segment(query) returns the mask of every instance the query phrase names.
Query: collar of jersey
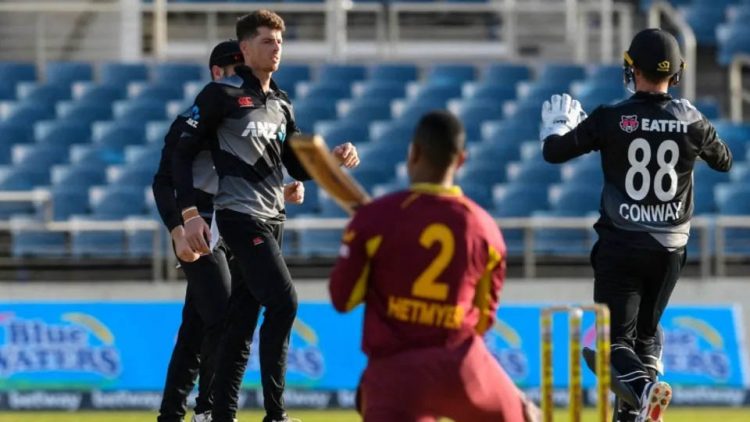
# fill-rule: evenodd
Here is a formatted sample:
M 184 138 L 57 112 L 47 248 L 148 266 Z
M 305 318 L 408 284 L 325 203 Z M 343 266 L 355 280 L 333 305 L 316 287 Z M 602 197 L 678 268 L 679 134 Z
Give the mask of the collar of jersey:
M 252 73 L 252 69 L 245 65 L 240 65 L 235 68 L 236 74 L 240 76 L 245 82 L 249 84 L 251 88 L 255 89 L 260 92 L 262 90 L 260 82 L 258 78 Z M 271 79 L 270 84 L 270 91 L 274 92 L 278 91 L 278 87 L 273 79 Z
M 463 194 L 461 189 L 458 185 L 454 185 L 450 187 L 445 187 L 441 185 L 432 183 L 415 183 L 410 186 L 410 190 L 413 192 L 436 195 L 461 196 Z
M 667 100 L 671 100 L 672 96 L 668 93 L 660 92 L 653 92 L 637 91 L 633 96 L 633 98 L 642 99 L 650 99 Z

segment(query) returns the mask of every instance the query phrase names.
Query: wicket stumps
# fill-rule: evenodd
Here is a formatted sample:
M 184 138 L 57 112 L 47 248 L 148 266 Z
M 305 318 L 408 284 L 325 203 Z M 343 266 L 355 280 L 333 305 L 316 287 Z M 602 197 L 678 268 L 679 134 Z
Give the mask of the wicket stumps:
M 591 311 L 595 312 L 597 358 L 596 362 L 597 384 L 597 422 L 607 422 L 609 418 L 610 362 L 610 316 L 608 307 L 603 304 L 587 305 L 556 306 L 546 307 L 541 310 L 541 330 L 542 342 L 541 363 L 542 367 L 541 394 L 541 401 L 543 417 L 543 422 L 552 422 L 554 409 L 553 390 L 553 316 L 557 313 L 567 313 L 569 320 L 569 367 L 570 371 L 569 388 L 569 422 L 581 422 L 583 406 L 581 362 L 581 325 L 584 311 Z

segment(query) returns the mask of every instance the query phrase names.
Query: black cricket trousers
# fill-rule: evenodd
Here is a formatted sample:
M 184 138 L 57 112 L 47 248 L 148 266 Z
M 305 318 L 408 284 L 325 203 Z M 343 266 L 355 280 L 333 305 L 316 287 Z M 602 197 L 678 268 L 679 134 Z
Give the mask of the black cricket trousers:
M 198 395 L 196 399 L 195 413 L 203 413 L 212 410 L 212 399 L 211 394 L 214 370 L 219 343 L 224 327 L 232 277 L 239 274 L 230 270 L 227 260 L 227 251 L 221 245 L 210 255 L 204 256 L 192 263 L 179 261 L 187 279 L 185 302 L 182 311 L 182 320 L 168 368 L 161 406 L 157 422 L 181 422 L 186 413 L 187 397 L 193 388 L 197 377 L 199 376 Z
M 686 255 L 684 247 L 674 252 L 631 248 L 620 243 L 600 241 L 593 248 L 591 258 L 595 276 L 594 293 L 595 302 L 608 304 L 611 315 L 611 362 L 620 375 L 620 380 L 632 389 L 636 397 L 640 397 L 646 384 L 655 376 L 655 371 L 661 352 L 661 342 L 657 335 L 659 322 L 668 302 L 685 263 Z
M 250 350 L 241 346 L 250 342 L 258 318 L 258 303 L 265 308 L 264 320 L 260 330 L 259 347 L 261 378 L 266 416 L 265 421 L 282 419 L 285 413 L 283 397 L 289 340 L 297 309 L 297 295 L 281 251 L 283 228 L 281 223 L 264 223 L 248 215 L 229 210 L 217 210 L 216 217 L 219 230 L 242 272 L 242 280 L 248 289 L 237 289 L 230 302 L 225 333 L 222 338 L 215 376 L 213 422 L 232 422 L 237 410 L 237 399 Z

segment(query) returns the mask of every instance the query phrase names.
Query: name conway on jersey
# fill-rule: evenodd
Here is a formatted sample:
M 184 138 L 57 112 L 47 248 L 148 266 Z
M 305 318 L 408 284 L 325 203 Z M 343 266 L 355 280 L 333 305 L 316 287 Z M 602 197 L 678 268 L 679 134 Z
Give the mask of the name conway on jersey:
M 600 209 L 601 216 L 595 228 L 602 238 L 626 236 L 641 247 L 675 249 L 687 245 L 693 209 L 693 171 L 695 160 L 699 157 L 715 170 L 728 171 L 732 163 L 732 156 L 725 143 L 719 139 L 714 128 L 702 114 L 686 100 L 673 99 L 668 94 L 638 92 L 629 99 L 616 105 L 599 107 L 575 129 L 563 136 L 554 135 L 547 138 L 544 145 L 544 158 L 551 162 L 562 162 L 591 151 L 600 151 L 604 178 Z
M 237 66 L 237 76 L 210 83 L 198 95 L 177 146 L 174 162 L 174 171 L 181 183 L 176 186 L 178 203 L 181 209 L 194 204 L 194 199 L 186 181 L 193 181 L 189 170 L 192 159 L 207 143 L 211 144 L 212 157 L 219 180 L 214 202 L 215 209 L 227 209 L 250 215 L 263 221 L 284 221 L 283 177 L 282 164 L 296 180 L 305 180 L 309 177 L 286 142 L 287 137 L 299 132 L 294 120 L 292 107 L 286 94 L 272 81 L 269 93 L 263 93 L 259 82 L 248 67 Z

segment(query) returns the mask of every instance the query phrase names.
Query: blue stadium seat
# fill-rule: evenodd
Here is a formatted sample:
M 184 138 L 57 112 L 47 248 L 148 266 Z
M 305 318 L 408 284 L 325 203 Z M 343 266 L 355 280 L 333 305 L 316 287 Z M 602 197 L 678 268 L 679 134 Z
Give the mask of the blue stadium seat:
M 119 219 L 135 215 L 142 215 L 145 211 L 144 186 L 123 186 L 114 185 L 102 187 L 92 187 L 89 191 L 89 201 L 93 216 L 114 219 Z
M 458 172 L 458 179 L 461 184 L 467 183 L 472 184 L 485 184 L 488 188 L 492 185 L 502 183 L 506 181 L 506 173 L 504 167 L 496 163 L 485 161 L 477 161 L 469 159 L 465 165 Z
M 585 184 L 565 184 L 556 186 L 550 190 L 549 199 L 551 210 L 578 216 L 584 216 L 588 213 L 597 211 L 599 207 L 601 195 L 601 186 L 593 186 Z
M 622 86 L 624 77 L 623 72 L 623 67 L 620 65 L 599 65 L 592 70 L 592 71 L 586 79 L 586 82 L 599 86 Z
M 54 118 L 54 108 L 52 104 L 46 104 L 24 101 L 19 101 L 7 105 L 3 114 L 3 121 L 12 123 L 18 125 L 27 125 L 29 126 L 38 121 L 45 120 L 49 120 Z
M 375 162 L 370 162 L 368 165 L 367 162 L 354 169 L 350 170 L 350 172 L 354 178 L 358 181 L 367 192 L 371 191 L 372 187 L 377 184 L 381 184 L 390 181 L 394 176 L 395 172 L 392 166 L 383 165 L 383 163 Z
M 173 121 L 169 120 L 164 120 L 162 121 L 151 121 L 147 123 L 145 128 L 146 134 L 146 140 L 148 144 L 155 143 L 160 145 L 163 144 L 164 139 L 170 128 Z
M 301 256 L 308 257 L 332 257 L 337 256 L 341 243 L 342 230 L 317 230 L 309 229 L 299 231 L 299 251 Z
M 299 128 L 305 133 L 313 133 L 315 122 L 336 119 L 336 109 L 335 100 L 331 99 L 324 99 L 310 98 L 295 101 L 294 108 L 296 123 Z
M 101 65 L 100 72 L 100 83 L 103 85 L 107 85 L 121 87 L 125 87 L 131 82 L 148 81 L 148 67 L 142 63 L 114 63 L 105 63 Z
M 12 100 L 16 100 L 16 84 L 14 83 L 0 80 L 0 101 Z
M 383 196 L 408 189 L 408 183 L 400 181 L 395 181 L 393 182 L 383 183 L 374 185 L 372 189 L 371 195 L 374 197 L 379 197 Z
M 542 68 L 537 78 L 537 83 L 543 85 L 552 81 L 560 83 L 569 84 L 574 81 L 586 79 L 585 67 L 579 65 L 563 64 L 545 64 Z
M 52 218 L 56 221 L 64 221 L 75 215 L 80 215 L 89 213 L 88 192 L 88 187 L 72 185 L 53 185 L 50 189 L 52 204 Z M 35 204 L 36 214 L 39 218 L 46 218 L 46 211 L 41 204 Z
M 721 114 L 720 106 L 718 100 L 712 97 L 705 97 L 697 99 L 693 102 L 694 106 L 708 119 L 712 121 L 717 120 L 721 117 L 722 113 Z
M 15 62 L 0 62 L 0 81 L 6 82 L 15 86 L 16 83 L 22 81 L 37 81 L 36 68 L 33 63 Z
M 507 183 L 493 186 L 494 215 L 497 217 L 529 217 L 533 211 L 548 209 L 548 184 L 544 183 L 540 184 L 532 184 Z
M 355 91 L 356 98 L 369 99 L 374 99 L 391 100 L 406 97 L 406 87 L 403 83 L 384 80 L 364 81 Z
M 323 191 L 319 191 L 318 199 L 318 203 L 320 212 L 319 217 L 330 218 L 347 218 L 348 216 L 344 210 L 331 198 Z
M 91 81 L 93 73 L 91 64 L 86 62 L 46 62 L 46 75 L 45 82 L 50 85 L 54 84 L 61 85 L 69 85 L 76 81 Z
M 476 69 L 470 65 L 446 64 L 433 65 L 428 71 L 427 78 L 428 83 L 444 83 L 461 85 L 462 83 L 474 80 L 476 76 Z
M 713 188 L 717 184 L 729 182 L 730 174 L 725 172 L 719 172 L 710 168 L 704 161 L 697 161 L 695 164 L 693 176 L 696 186 L 703 185 Z M 732 168 L 732 172 L 737 169 Z
M 46 170 L 53 164 L 61 163 L 65 160 L 68 149 L 68 145 L 62 144 L 21 144 L 13 146 L 11 153 L 12 163 L 19 166 L 23 165 L 31 167 L 37 167 Z
M 127 89 L 123 86 L 101 85 L 90 82 L 80 82 L 73 85 L 73 97 L 77 100 L 85 102 L 90 102 L 104 104 L 110 104 L 118 100 L 124 99 L 127 94 Z
M 725 141 L 732 152 L 733 156 L 741 157 L 745 156 L 750 138 L 750 124 L 745 123 L 737 124 L 725 121 L 714 121 L 713 123 L 716 129 L 718 136 Z
M 163 103 L 172 100 L 183 99 L 183 90 L 181 85 L 164 82 L 159 83 L 143 85 L 137 93 L 137 94 L 132 97 L 133 99 L 152 100 L 156 100 Z
M 309 85 L 307 91 L 302 90 L 303 95 L 298 95 L 301 98 L 320 101 L 323 98 L 331 100 L 331 99 L 335 100 L 349 98 L 351 95 L 351 85 L 347 82 L 333 82 L 336 80 L 331 80 L 323 83 L 314 83 Z
M 144 143 L 145 134 L 144 128 L 137 123 L 115 122 L 97 122 L 93 124 L 92 137 L 92 142 L 96 145 L 119 149 L 123 148 L 127 145 L 140 144 Z
M 741 183 L 746 181 L 750 179 L 750 160 L 746 160 L 745 162 L 734 162 L 731 170 L 728 174 L 731 182 L 736 183 Z M 735 156 L 735 161 L 739 158 Z
M 146 145 L 130 145 L 125 147 L 124 154 L 125 163 L 130 167 L 136 168 L 152 169 L 155 173 L 160 161 L 163 144 L 155 143 L 150 143 Z
M 440 82 L 429 82 L 423 85 L 420 85 L 417 90 L 416 95 L 412 100 L 425 101 L 432 101 L 446 103 L 448 100 L 461 97 L 462 93 L 462 85 L 449 83 L 441 80 Z
M 154 242 L 154 232 L 149 230 L 140 230 L 130 231 L 131 230 L 125 232 L 126 246 L 126 256 L 134 258 L 144 258 L 153 256 Z M 165 250 L 167 247 L 169 235 L 165 230 L 161 230 L 159 234 L 159 250 Z
M 147 99 L 141 98 L 141 99 L 118 101 L 113 104 L 113 112 L 115 119 L 130 122 L 143 122 L 151 120 L 163 120 L 167 119 L 165 102 L 154 99 Z
M 516 90 L 515 85 L 499 84 L 494 84 L 487 82 L 463 88 L 463 94 L 464 98 L 478 100 L 490 100 L 501 104 L 506 101 L 514 100 L 516 97 Z
M 89 142 L 91 135 L 90 125 L 74 121 L 72 122 L 65 120 L 38 121 L 34 126 L 34 138 L 38 144 L 51 145 L 63 145 L 67 147 L 72 144 Z
M 495 217 L 529 217 L 534 211 L 543 210 L 547 208 L 547 185 L 535 185 L 503 184 L 494 186 L 492 193 L 494 206 L 491 213 Z M 523 232 L 521 229 L 503 229 L 503 234 L 509 255 L 520 255 L 523 251 L 523 243 L 524 245 Z
M 406 144 L 398 142 L 370 142 L 357 147 L 359 155 L 363 162 L 367 162 L 378 163 L 383 166 L 394 166 L 399 162 L 405 160 L 407 152 L 407 148 Z
M 714 4 L 706 4 L 702 5 L 693 3 L 693 4 L 686 6 L 682 9 L 684 18 L 694 31 L 698 43 L 712 46 L 716 44 L 716 27 L 724 20 L 725 14 L 725 7 Z
M 105 183 L 105 173 L 101 166 L 93 165 L 88 166 L 84 164 L 65 164 L 52 166 L 51 171 L 51 180 L 52 186 L 74 188 L 77 190 L 83 189 L 87 189 L 95 185 L 100 185 Z
M 13 191 L 24 190 L 30 190 L 36 187 L 49 184 L 49 169 L 45 167 L 30 165 L 4 165 L 0 167 L 0 190 L 9 190 Z
M 315 132 L 323 136 L 328 144 L 331 148 L 345 142 L 351 142 L 355 144 L 369 141 L 369 131 L 367 126 L 362 125 L 357 122 L 343 121 L 324 121 L 315 124 Z
M 539 135 L 539 129 L 538 124 L 531 124 L 523 120 L 509 118 L 504 120 L 484 122 L 481 132 L 483 142 L 494 144 L 510 143 L 517 146 L 524 141 L 538 139 Z
M 404 122 L 390 121 L 388 122 L 373 122 L 370 126 L 370 138 L 374 143 L 393 144 L 401 145 L 404 147 L 411 142 L 415 128 L 415 123 L 409 122 Z
M 714 186 L 699 182 L 694 185 L 694 197 L 693 201 L 694 207 L 694 215 L 713 214 L 717 212 L 716 204 L 714 198 Z M 700 180 L 696 178 L 695 180 Z
M 530 79 L 531 75 L 530 69 L 527 66 L 507 63 L 494 63 L 489 65 L 485 71 L 482 80 L 489 85 L 501 85 L 510 87 L 514 87 L 519 82 Z
M 718 60 L 720 64 L 726 66 L 730 64 L 734 55 L 742 53 L 750 53 L 750 30 L 745 22 L 737 23 L 728 24 L 719 34 L 718 45 Z
M 541 105 L 544 101 L 549 99 L 552 95 L 570 92 L 569 85 L 561 80 L 555 80 L 551 81 L 547 81 L 543 83 L 538 82 L 530 85 L 528 91 L 524 94 L 519 96 L 519 101 L 524 105 L 536 105 L 540 111 L 541 109 Z
M 56 113 L 58 118 L 67 122 L 86 125 L 90 125 L 96 121 L 102 121 L 111 120 L 113 116 L 111 107 L 98 102 L 87 100 L 77 100 L 79 101 L 61 102 L 56 105 Z
M 97 167 L 103 169 L 108 165 L 116 164 L 120 164 L 124 162 L 124 157 L 122 147 L 117 147 L 104 145 L 90 144 L 75 144 L 70 146 L 69 155 L 69 160 L 71 164 L 78 164 Z
M 4 145 L 19 143 L 25 143 L 33 141 L 34 137 L 33 132 L 33 126 L 29 124 L 19 124 L 18 122 L 10 121 L 0 121 L 0 144 L 6 144 Z
M 560 171 L 558 166 L 551 165 L 542 161 L 530 160 L 511 163 L 506 167 L 507 177 L 508 181 L 523 184 L 547 184 L 558 183 L 560 180 Z
M 366 68 L 361 65 L 335 64 L 323 64 L 318 71 L 318 80 L 335 81 L 340 84 L 345 85 L 350 84 L 353 82 L 365 79 L 366 75 Z
M 561 169 L 562 181 L 565 183 L 573 185 L 586 185 L 600 189 L 603 184 L 603 173 L 600 164 L 594 161 L 593 165 L 581 165 L 577 160 L 573 162 L 564 164 Z
M 125 233 L 122 231 L 95 231 L 73 230 L 71 234 L 71 253 L 74 258 L 90 257 L 103 258 L 117 258 L 125 255 Z M 82 223 L 90 221 L 102 220 L 102 219 L 90 216 L 76 216 L 70 220 Z
M 621 85 L 612 84 L 608 86 L 595 86 L 584 83 L 578 93 L 573 96 L 580 102 L 583 108 L 587 113 L 591 113 L 595 109 L 601 105 L 606 105 L 618 102 L 627 97 L 627 93 L 623 86 Z
M 479 140 L 481 137 L 481 126 L 484 122 L 502 117 L 502 103 L 496 101 L 486 100 L 464 100 L 458 105 L 456 114 L 463 123 L 466 134 L 466 139 L 469 141 Z
M 63 232 L 51 232 L 47 231 L 30 229 L 26 223 L 20 226 L 16 226 L 17 219 L 11 219 L 11 232 L 12 236 L 11 247 L 11 254 L 14 258 L 33 257 L 51 257 L 60 258 L 66 256 L 68 252 L 67 247 L 67 234 Z M 28 217 L 20 220 L 28 221 Z
M 725 215 L 730 215 L 745 216 L 750 215 L 750 186 L 746 182 L 742 183 L 736 183 L 720 184 L 715 187 L 714 194 L 717 208 L 720 214 Z M 750 251 L 750 229 L 727 228 L 725 231 L 725 240 L 726 252 L 731 255 L 747 256 Z
M 205 76 L 207 71 L 204 67 L 198 64 L 188 63 L 158 63 L 153 66 L 152 71 L 152 81 L 158 83 L 166 83 L 183 84 L 186 82 L 206 79 Z
M 353 101 L 350 105 L 350 107 L 342 117 L 343 119 L 360 124 L 368 125 L 372 122 L 378 120 L 389 120 L 391 117 L 391 107 L 389 101 L 379 101 L 375 100 L 365 101 L 363 99 L 358 101 Z
M 469 181 L 470 180 L 465 180 L 460 183 L 460 186 L 464 195 L 472 200 L 484 209 L 491 213 L 494 205 L 492 195 L 492 187 L 486 183 Z
M 285 63 L 273 74 L 273 79 L 279 87 L 281 89 L 285 91 L 293 98 L 295 97 L 295 87 L 298 82 L 310 81 L 310 69 L 307 64 Z
M 542 255 L 561 256 L 588 256 L 596 238 L 596 234 L 590 229 L 577 229 L 542 228 L 534 230 L 534 248 L 535 252 Z M 536 211 L 532 213 L 532 217 L 543 219 L 557 219 L 569 217 L 582 217 L 580 213 L 573 211 L 573 212 L 557 210 L 551 211 Z
M 372 67 L 369 73 L 369 79 L 373 81 L 378 81 L 399 83 L 403 84 L 409 82 L 417 80 L 418 76 L 418 70 L 416 66 L 412 64 L 404 64 L 389 63 L 385 64 L 379 64 Z
M 468 161 L 467 165 L 490 166 L 495 166 L 497 170 L 505 176 L 505 169 L 506 163 L 519 160 L 519 148 L 517 144 L 499 142 L 495 143 L 481 142 L 472 144 L 468 146 Z
M 133 166 L 126 165 L 122 166 L 114 166 L 107 169 L 107 184 L 126 187 L 143 188 L 152 184 L 156 170 L 156 166 L 149 168 L 150 167 Z
M 446 104 L 445 100 L 436 98 L 417 98 L 408 100 L 402 104 L 400 113 L 393 113 L 397 116 L 396 121 L 400 124 L 411 125 L 412 128 L 415 128 L 418 121 L 428 112 L 438 110 L 442 110 L 446 108 Z
M 34 82 L 20 82 L 17 86 L 17 98 L 20 100 L 24 100 L 41 103 L 54 103 L 63 100 L 69 100 L 71 97 L 71 91 L 70 86 L 64 85 L 48 85 L 38 84 Z

